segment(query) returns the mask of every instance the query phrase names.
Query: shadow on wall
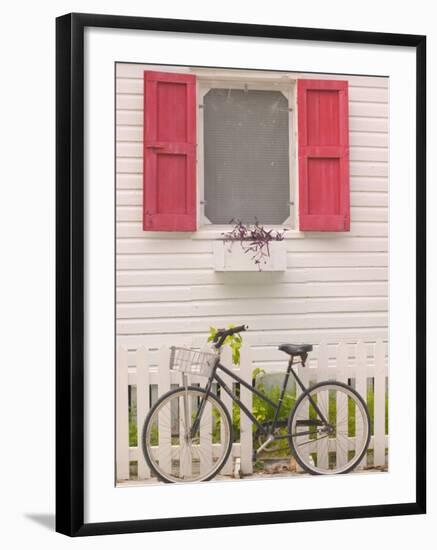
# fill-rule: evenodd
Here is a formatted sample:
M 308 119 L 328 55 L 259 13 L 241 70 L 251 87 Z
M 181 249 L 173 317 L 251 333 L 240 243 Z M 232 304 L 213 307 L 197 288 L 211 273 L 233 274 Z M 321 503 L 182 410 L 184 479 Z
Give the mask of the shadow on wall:
M 24 515 L 24 517 L 31 520 L 52 531 L 56 530 L 55 529 L 55 514 L 43 514 L 29 513 Z

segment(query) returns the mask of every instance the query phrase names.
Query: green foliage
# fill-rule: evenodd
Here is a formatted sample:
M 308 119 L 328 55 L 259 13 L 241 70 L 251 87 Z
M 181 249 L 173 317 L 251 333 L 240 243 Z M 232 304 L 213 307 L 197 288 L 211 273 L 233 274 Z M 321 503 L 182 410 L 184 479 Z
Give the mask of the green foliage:
M 275 411 L 274 407 L 257 395 L 253 395 L 253 402 L 252 411 L 255 417 L 261 424 L 273 422 Z M 296 396 L 290 392 L 285 392 L 280 411 L 279 410 L 278 421 L 282 423 L 287 420 L 296 402 Z M 262 383 L 258 383 L 256 388 L 272 401 L 277 404 L 282 389 L 278 386 L 274 386 L 270 390 L 266 391 Z M 275 445 L 277 449 L 273 452 L 275 456 L 287 456 L 289 453 L 289 441 L 285 438 L 277 440 Z M 283 435 L 287 434 L 287 426 L 281 426 L 277 431 L 278 434 Z M 255 379 L 257 375 L 265 372 L 261 369 L 255 369 L 253 372 L 253 378 Z M 261 441 L 254 441 L 255 448 L 259 447 Z M 254 423 L 252 432 L 256 432 L 257 427 Z
M 374 433 L 374 390 L 370 387 L 367 392 L 367 404 L 369 411 L 370 418 L 371 424 L 371 435 L 375 434 Z M 386 392 L 385 399 L 385 434 L 388 434 L 388 395 Z
M 389 432 L 388 429 L 388 417 L 389 413 L 388 406 L 388 395 L 386 392 L 385 401 L 385 433 L 387 436 Z
M 254 369 L 252 376 L 253 380 L 255 380 L 259 374 L 264 374 L 265 372 L 264 370 L 258 367 L 259 368 Z
M 132 447 L 136 447 L 137 445 L 137 426 L 136 422 L 132 418 L 129 422 L 129 446 Z
M 275 411 L 274 407 L 265 401 L 260 397 L 254 394 L 253 397 L 253 406 L 252 411 L 256 419 L 261 423 L 273 421 Z M 283 420 L 287 419 L 296 401 L 296 397 L 290 392 L 286 392 L 279 413 L 278 420 Z M 275 403 L 277 403 L 279 399 L 281 390 L 280 386 L 274 386 L 267 392 L 262 382 L 258 382 L 257 389 Z M 253 371 L 253 379 L 255 380 L 259 374 L 264 374 L 265 370 L 258 368 Z
M 253 400 L 253 414 L 260 423 L 269 422 L 273 421 L 275 411 L 274 407 L 255 394 Z M 296 398 L 290 392 L 286 392 L 279 413 L 278 420 L 286 420 L 295 404 Z M 279 400 L 281 388 L 276 386 L 267 391 L 259 388 L 263 387 L 261 385 L 257 388 L 264 393 L 270 400 L 276 403 Z M 254 429 L 256 429 L 255 425 Z
M 367 406 L 369 411 L 370 419 L 370 431 L 371 435 L 374 435 L 374 393 L 373 389 L 369 388 L 367 392 Z
M 223 345 L 229 345 L 232 351 L 232 360 L 234 365 L 240 365 L 240 351 L 243 341 L 241 335 L 237 332 L 236 334 L 230 335 L 225 338 Z M 214 338 L 217 333 L 218 329 L 214 327 L 210 327 L 209 336 L 207 342 L 213 342 Z M 229 324 L 227 329 L 235 327 L 235 324 Z
M 130 402 L 129 409 L 129 446 L 136 447 L 138 443 L 137 440 L 137 411 L 136 402 Z

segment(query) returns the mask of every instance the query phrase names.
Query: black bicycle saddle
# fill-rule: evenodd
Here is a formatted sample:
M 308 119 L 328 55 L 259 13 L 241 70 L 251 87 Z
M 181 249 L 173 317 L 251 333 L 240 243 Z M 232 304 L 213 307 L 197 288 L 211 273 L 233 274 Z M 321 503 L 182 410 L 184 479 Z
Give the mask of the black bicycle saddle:
M 296 345 L 294 344 L 283 344 L 278 347 L 279 351 L 283 351 L 288 354 L 292 356 L 295 355 L 297 356 L 305 354 L 312 351 L 313 347 L 312 345 L 308 344 L 300 344 Z

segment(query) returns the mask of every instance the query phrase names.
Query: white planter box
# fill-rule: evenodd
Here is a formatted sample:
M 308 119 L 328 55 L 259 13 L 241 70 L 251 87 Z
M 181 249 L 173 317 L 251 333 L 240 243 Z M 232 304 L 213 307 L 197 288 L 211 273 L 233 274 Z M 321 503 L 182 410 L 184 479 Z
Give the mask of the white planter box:
M 215 271 L 249 271 L 253 272 L 262 271 L 286 271 L 286 252 L 285 241 L 270 241 L 269 246 L 270 256 L 264 257 L 259 268 L 252 258 L 253 253 L 249 252 L 245 253 L 239 241 L 220 241 L 213 242 L 214 261 Z

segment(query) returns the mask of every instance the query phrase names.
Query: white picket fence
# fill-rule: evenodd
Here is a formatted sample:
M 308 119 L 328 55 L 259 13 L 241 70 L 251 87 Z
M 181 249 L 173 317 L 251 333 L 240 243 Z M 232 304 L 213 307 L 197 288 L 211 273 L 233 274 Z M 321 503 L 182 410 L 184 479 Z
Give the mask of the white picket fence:
M 151 349 L 141 348 L 133 352 L 120 347 L 117 351 L 116 372 L 116 473 L 118 482 L 130 480 L 130 462 L 137 462 L 137 480 L 149 480 L 151 475 L 142 453 L 141 446 L 129 446 L 129 386 L 136 389 L 137 441 L 141 442 L 141 432 L 144 421 L 151 404 L 151 396 L 153 392 L 154 399 L 181 383 L 181 374 L 169 369 L 170 348 Z M 374 451 L 362 460 L 361 468 L 366 466 L 368 461 L 374 466 L 383 466 L 386 462 L 386 454 L 388 447 L 388 436 L 385 432 L 385 410 L 387 382 L 387 344 L 381 340 L 371 344 L 362 342 L 353 343 L 345 342 L 335 345 L 321 342 L 311 354 L 306 367 L 296 366 L 298 374 L 305 386 L 323 380 L 335 380 L 347 383 L 352 379 L 356 389 L 366 400 L 368 380 L 373 378 L 373 406 L 374 428 L 369 448 Z M 240 471 L 244 476 L 253 472 L 252 454 L 253 448 L 252 422 L 241 412 L 240 440 L 233 443 L 232 451 L 227 463 L 221 471 L 221 475 L 231 475 L 235 461 L 238 457 Z M 254 369 L 261 365 L 253 362 L 258 355 L 257 350 L 246 345 L 242 347 L 240 366 L 233 369 L 244 380 L 251 383 Z M 240 399 L 250 410 L 252 406 L 252 393 L 242 386 L 240 392 Z M 226 393 L 222 392 L 220 397 L 232 415 L 232 400 Z M 232 364 L 228 348 L 222 351 L 222 362 L 229 367 Z M 207 378 L 191 376 L 190 383 L 204 385 Z M 272 367 L 266 362 L 262 367 L 267 372 L 280 370 L 277 366 Z M 221 378 L 230 386 L 233 382 L 226 374 L 220 373 Z M 287 357 L 282 353 L 283 369 L 286 370 Z

